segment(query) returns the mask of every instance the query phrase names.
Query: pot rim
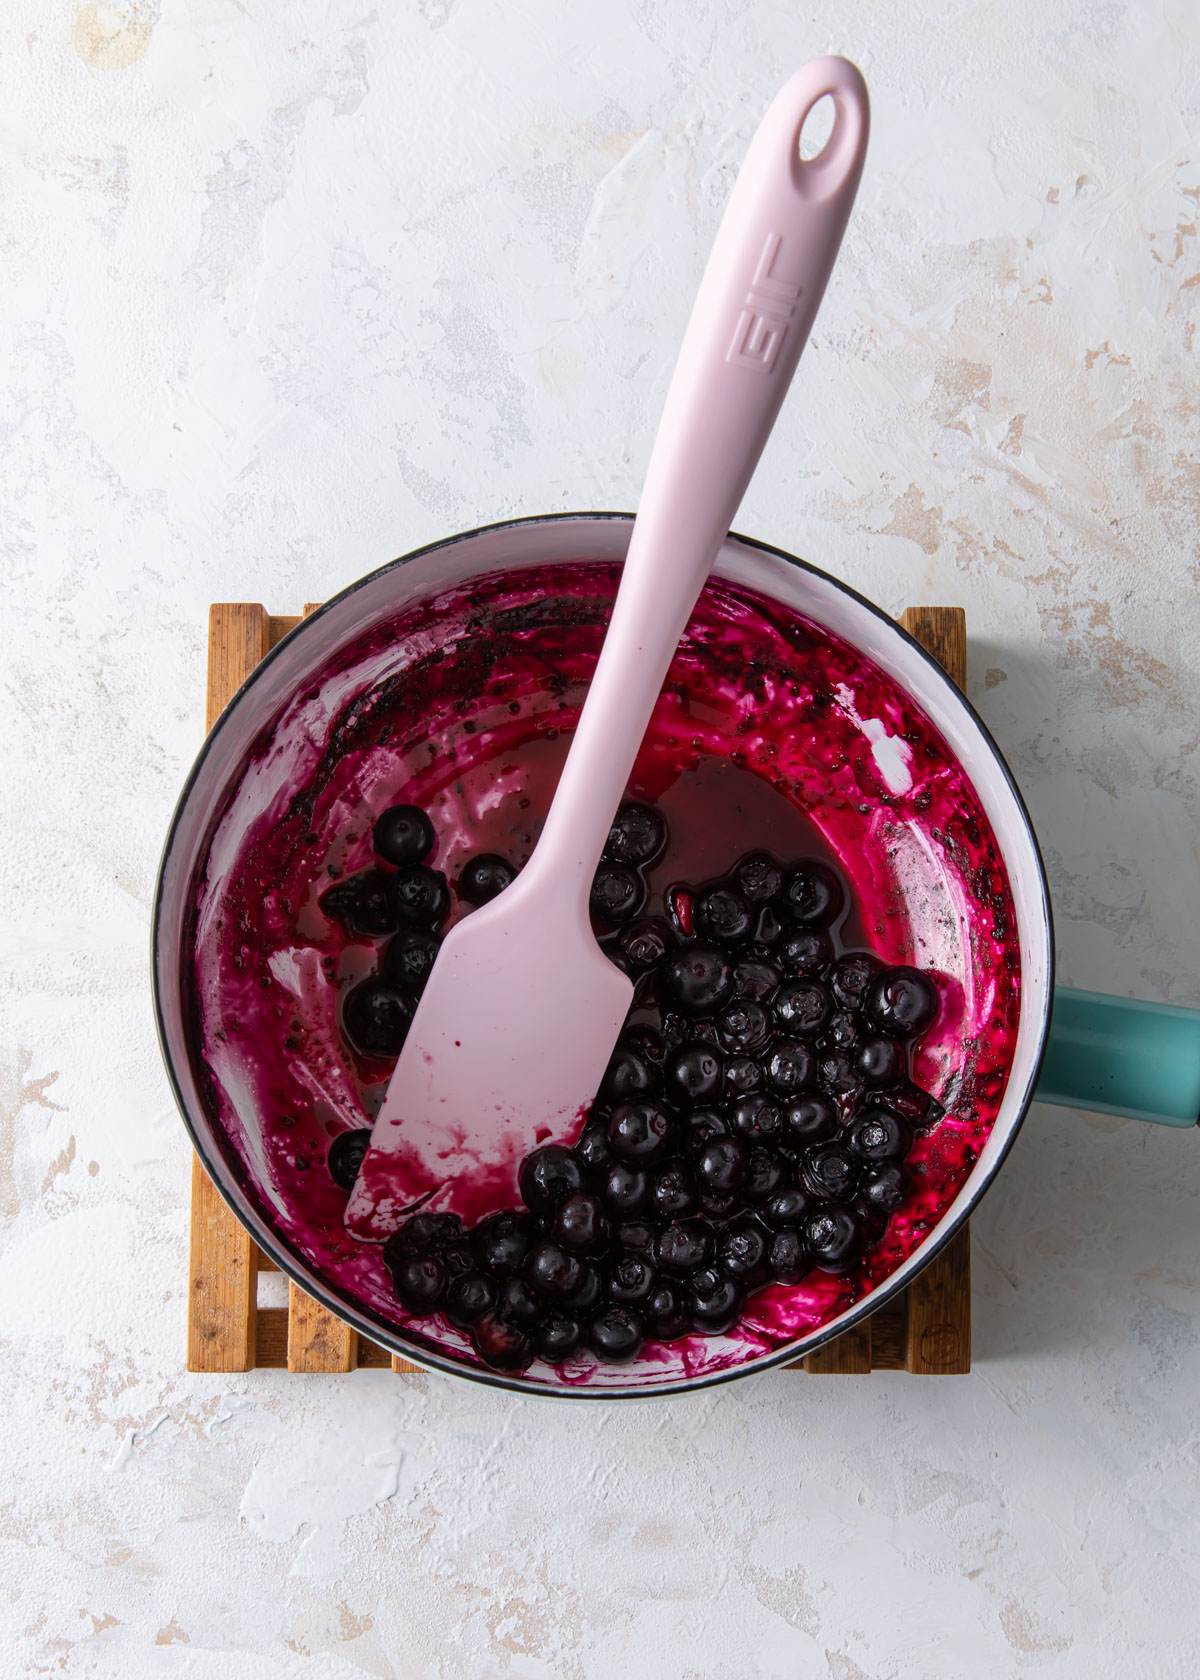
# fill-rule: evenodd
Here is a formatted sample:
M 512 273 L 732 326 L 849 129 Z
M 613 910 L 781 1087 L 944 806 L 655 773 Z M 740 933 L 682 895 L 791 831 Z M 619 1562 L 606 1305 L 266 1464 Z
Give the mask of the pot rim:
M 420 546 L 360 576 L 302 619 L 266 654 L 232 696 L 205 737 L 172 811 L 156 879 L 151 920 L 151 961 L 155 1024 L 161 1053 L 174 1100 L 197 1155 L 222 1199 L 281 1272 L 372 1342 L 425 1369 L 514 1393 L 547 1400 L 648 1401 L 710 1388 L 792 1364 L 869 1318 L 910 1284 L 947 1245 L 969 1219 L 1005 1161 L 1031 1105 L 1046 1050 L 1056 962 L 1054 930 L 1044 861 L 1029 811 L 1000 748 L 974 706 L 933 655 L 881 607 L 842 580 L 784 549 L 731 530 L 725 539 L 812 574 L 850 598 L 915 650 L 962 706 L 989 751 L 1023 827 L 1036 868 L 1046 960 L 1044 1000 L 1037 1026 L 1040 1041 L 1002 1147 L 965 1200 L 960 1190 L 953 1209 L 914 1253 L 915 1267 L 899 1269 L 831 1323 L 776 1350 L 721 1371 L 651 1386 L 605 1387 L 529 1384 L 522 1377 L 473 1367 L 413 1345 L 342 1288 L 320 1277 L 267 1222 L 236 1183 L 218 1146 L 194 1126 L 169 1047 L 164 1001 L 165 978 L 160 959 L 167 868 L 191 793 L 231 714 L 292 639 L 368 584 L 416 560 L 480 537 L 544 524 L 609 521 L 631 525 L 636 515 L 618 510 L 589 510 L 530 515 L 490 522 Z

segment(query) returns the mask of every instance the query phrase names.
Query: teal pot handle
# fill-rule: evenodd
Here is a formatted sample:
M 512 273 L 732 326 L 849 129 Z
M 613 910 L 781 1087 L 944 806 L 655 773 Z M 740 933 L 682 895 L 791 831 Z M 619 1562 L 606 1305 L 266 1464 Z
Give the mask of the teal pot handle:
M 1046 1051 L 1035 1094 L 1041 1102 L 1115 1114 L 1176 1127 L 1192 1127 L 1200 1123 L 1200 1010 L 1147 1002 L 1056 986 L 1054 993 Z

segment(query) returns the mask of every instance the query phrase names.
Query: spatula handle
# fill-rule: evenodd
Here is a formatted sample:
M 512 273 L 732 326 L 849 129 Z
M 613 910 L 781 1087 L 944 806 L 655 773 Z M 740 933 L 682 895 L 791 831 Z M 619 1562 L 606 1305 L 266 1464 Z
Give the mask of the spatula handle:
M 859 70 L 843 58 L 826 56 L 799 69 L 774 100 L 754 137 L 729 202 L 697 296 L 659 427 L 608 633 L 542 837 L 529 869 L 546 870 L 573 895 L 587 891 L 675 649 L 756 466 L 800 357 L 835 260 L 861 175 L 869 127 L 868 94 Z M 836 105 L 833 132 L 816 159 L 801 160 L 798 137 L 811 108 L 827 93 Z

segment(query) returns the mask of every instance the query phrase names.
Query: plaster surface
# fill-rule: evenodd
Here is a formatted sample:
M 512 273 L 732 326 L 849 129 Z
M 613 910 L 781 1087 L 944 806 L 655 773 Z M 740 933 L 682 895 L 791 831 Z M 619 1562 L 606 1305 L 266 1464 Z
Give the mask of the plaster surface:
M 1187 0 L 1024 0 L 799 8 L 762 0 L 613 0 L 607 5 L 224 0 L 10 0 L 0 27 L 0 430 L 3 434 L 0 1125 L 0 1644 L 4 1673 L 238 1680 L 725 1680 L 1191 1676 L 1200 1668 L 1198 1343 L 1200 1137 L 1037 1107 L 975 1223 L 976 1371 L 965 1379 L 764 1377 L 689 1399 L 584 1412 L 427 1377 L 191 1377 L 183 1371 L 189 1151 L 159 1063 L 148 997 L 148 912 L 160 839 L 203 728 L 204 617 L 214 597 L 295 611 L 388 558 L 459 527 L 546 509 L 633 506 L 673 356 L 725 195 L 759 113 L 793 66 L 831 48 L 855 56 L 871 83 L 876 126 L 859 206 L 812 344 L 737 526 L 843 575 L 893 611 L 920 600 L 967 607 L 972 693 L 1030 801 L 1050 870 L 1065 981 L 1200 1006 L 1199 439 L 1193 341 L 1200 304 L 1200 53 Z

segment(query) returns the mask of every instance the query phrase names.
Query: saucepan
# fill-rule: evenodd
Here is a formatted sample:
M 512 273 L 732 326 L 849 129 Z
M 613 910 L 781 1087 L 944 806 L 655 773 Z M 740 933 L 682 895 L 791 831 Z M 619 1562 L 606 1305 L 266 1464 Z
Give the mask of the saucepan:
M 341 823 L 337 872 L 369 860 L 371 807 L 406 793 L 440 755 L 461 753 L 462 774 L 442 766 L 439 798 L 484 810 L 492 783 L 469 771 L 481 730 L 470 695 L 431 685 L 430 670 L 485 672 L 521 642 L 533 670 L 547 636 L 574 622 L 599 634 L 632 524 L 628 514 L 563 514 L 496 524 L 445 539 L 368 574 L 300 623 L 259 665 L 219 718 L 192 770 L 169 829 L 153 912 L 153 978 L 161 1046 L 182 1117 L 211 1179 L 262 1250 L 301 1287 L 368 1338 L 427 1368 L 538 1395 L 644 1399 L 751 1374 L 809 1353 L 900 1293 L 964 1224 L 996 1176 L 1034 1098 L 1179 1126 L 1196 1125 L 1200 1108 L 1200 1012 L 1055 987 L 1051 904 L 1030 816 L 1000 751 L 971 705 L 937 663 L 881 609 L 817 566 L 743 535 L 727 538 L 680 656 L 697 678 L 715 626 L 743 613 L 780 634 L 786 659 L 826 659 L 831 679 L 822 727 L 783 741 L 788 774 L 738 747 L 744 774 L 805 805 L 805 820 L 823 828 L 822 777 L 836 789 L 839 862 L 879 912 L 867 935 L 890 961 L 912 961 L 939 974 L 944 1016 L 922 1052 L 923 1082 L 945 1114 L 925 1138 L 924 1170 L 940 1190 L 895 1215 L 877 1268 L 850 1281 L 816 1274 L 793 1289 L 773 1285 L 749 1328 L 649 1349 L 630 1365 L 534 1366 L 512 1375 L 485 1368 L 464 1336 L 440 1319 L 412 1320 L 394 1300 L 377 1248 L 347 1238 L 323 1159 L 336 1133 L 367 1122 L 371 1093 L 351 1080 L 336 1048 L 338 994 L 375 959 L 370 940 L 330 955 L 313 895 L 294 903 L 270 873 L 271 837 L 288 830 L 323 847 L 322 822 Z M 561 713 L 539 736 L 550 763 L 573 718 L 571 685 L 547 661 L 543 690 Z M 844 762 L 823 749 L 843 737 L 861 743 L 864 780 L 848 793 Z M 532 838 L 553 783 L 534 780 L 525 803 Z M 935 797 L 912 787 L 911 755 L 937 768 Z M 746 685 L 770 711 L 772 671 L 746 668 Z M 388 727 L 374 731 L 374 697 L 388 696 Z M 333 791 L 332 765 L 354 785 L 353 797 Z M 707 746 L 700 719 L 695 757 L 701 783 Z

